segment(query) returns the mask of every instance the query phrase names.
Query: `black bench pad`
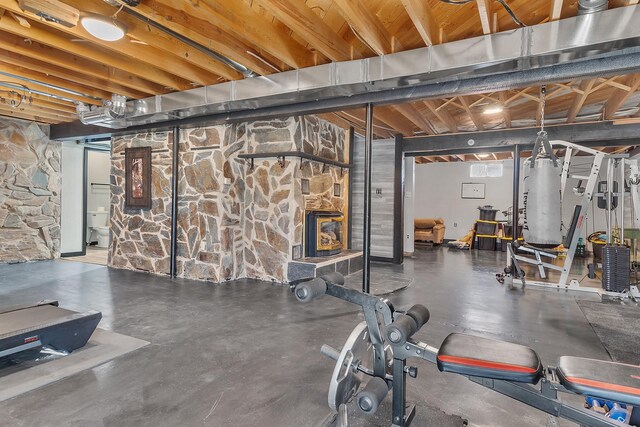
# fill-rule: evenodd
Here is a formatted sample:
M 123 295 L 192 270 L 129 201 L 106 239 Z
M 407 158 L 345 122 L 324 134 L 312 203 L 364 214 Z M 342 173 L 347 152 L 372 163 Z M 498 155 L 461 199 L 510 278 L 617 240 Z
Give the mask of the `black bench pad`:
M 452 333 L 444 341 L 438 352 L 437 359 L 437 365 L 440 371 L 489 378 L 536 384 L 542 375 L 543 368 L 537 353 L 528 347 L 507 342 L 458 333 Z
M 627 403 L 633 405 L 640 405 L 640 366 L 568 356 L 561 356 L 558 361 L 556 372 L 560 383 L 567 389 L 576 393 L 619 402 Z

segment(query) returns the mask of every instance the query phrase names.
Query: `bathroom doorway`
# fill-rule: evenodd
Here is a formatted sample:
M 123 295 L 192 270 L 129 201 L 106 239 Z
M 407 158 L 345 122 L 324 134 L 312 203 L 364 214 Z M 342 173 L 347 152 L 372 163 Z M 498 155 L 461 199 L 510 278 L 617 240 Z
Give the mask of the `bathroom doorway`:
M 110 204 L 110 171 L 111 165 L 110 140 L 103 143 L 95 142 L 71 145 L 66 150 L 67 157 L 65 162 L 65 149 L 63 145 L 63 190 L 62 194 L 61 255 L 65 260 L 95 264 L 106 265 L 110 239 L 109 226 Z

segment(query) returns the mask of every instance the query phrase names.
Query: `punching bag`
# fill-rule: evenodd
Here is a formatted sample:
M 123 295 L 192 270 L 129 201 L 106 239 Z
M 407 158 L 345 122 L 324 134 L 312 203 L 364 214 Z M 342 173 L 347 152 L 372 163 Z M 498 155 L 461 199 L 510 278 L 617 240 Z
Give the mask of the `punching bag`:
M 524 212 L 523 235 L 525 241 L 533 246 L 544 248 L 556 247 L 562 243 L 561 222 L 561 175 L 562 169 L 560 165 L 555 166 L 552 158 L 546 155 L 539 155 L 535 160 L 535 166 L 531 168 L 532 158 L 528 158 L 524 164 L 523 197 L 524 205 Z

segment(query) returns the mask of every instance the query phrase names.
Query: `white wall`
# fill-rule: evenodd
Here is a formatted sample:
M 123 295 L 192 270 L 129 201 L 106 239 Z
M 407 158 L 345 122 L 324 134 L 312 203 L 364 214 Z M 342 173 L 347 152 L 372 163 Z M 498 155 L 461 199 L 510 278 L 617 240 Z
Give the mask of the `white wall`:
M 81 252 L 83 248 L 83 176 L 84 148 L 74 142 L 62 142 L 62 163 L 61 167 L 62 175 L 61 202 L 61 254 L 69 253 Z
M 446 227 L 445 239 L 457 239 L 468 233 L 479 216 L 478 206 L 491 205 L 494 209 L 505 210 L 512 204 L 512 176 L 513 166 L 511 161 L 503 161 L 503 176 L 499 178 L 469 178 L 470 162 L 417 164 L 415 176 L 415 218 L 444 218 Z M 485 199 L 461 199 L 461 186 L 463 182 L 485 183 Z M 502 214 L 498 213 L 497 219 L 506 219 Z
M 110 180 L 110 170 L 111 164 L 109 151 L 105 151 L 87 150 L 87 212 L 96 211 L 99 207 L 103 207 L 108 213 L 110 210 L 110 186 L 99 184 L 109 184 Z M 90 236 L 91 231 L 87 228 L 86 235 L 88 241 L 91 236 L 91 241 L 97 241 L 97 235 Z
M 108 210 L 110 199 L 110 190 L 108 185 L 91 185 L 92 183 L 97 184 L 109 184 L 110 180 L 110 151 L 103 151 L 87 150 L 87 211 L 94 211 L 100 206 L 104 207 Z

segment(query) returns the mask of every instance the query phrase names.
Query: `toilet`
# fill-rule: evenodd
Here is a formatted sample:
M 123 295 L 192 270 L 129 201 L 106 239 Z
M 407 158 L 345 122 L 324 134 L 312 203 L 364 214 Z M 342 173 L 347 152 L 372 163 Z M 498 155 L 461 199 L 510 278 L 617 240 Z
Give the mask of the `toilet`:
M 99 207 L 97 211 L 88 211 L 87 226 L 90 231 L 88 238 L 89 243 L 94 233 L 98 238 L 98 242 L 97 247 L 102 248 L 109 248 L 109 228 L 107 224 L 108 218 L 108 213 L 103 207 Z

